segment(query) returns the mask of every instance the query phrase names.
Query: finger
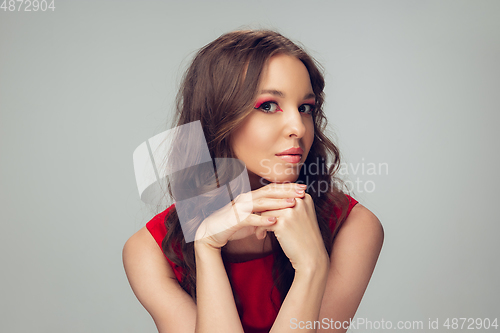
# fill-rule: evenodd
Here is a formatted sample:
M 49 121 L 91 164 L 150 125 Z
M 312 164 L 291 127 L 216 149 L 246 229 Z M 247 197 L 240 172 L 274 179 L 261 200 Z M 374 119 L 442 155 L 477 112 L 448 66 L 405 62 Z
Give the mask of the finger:
M 257 238 L 257 239 L 261 240 L 265 238 L 267 234 L 268 229 L 265 227 L 256 227 L 255 234 Z
M 303 184 L 290 183 L 278 184 L 273 183 L 265 186 L 259 189 L 252 192 L 253 198 L 257 199 L 265 197 L 266 198 L 279 198 L 300 197 L 304 197 L 307 186 Z
M 232 205 L 236 205 L 238 212 L 249 214 L 253 212 L 260 212 L 268 210 L 275 210 L 294 206 L 295 202 L 291 200 L 286 201 L 286 199 L 301 198 L 305 197 L 305 191 L 306 185 L 291 183 L 284 184 L 270 184 L 260 189 L 245 193 L 239 194 L 232 203 Z
M 253 201 L 253 212 L 256 213 L 272 210 L 276 210 L 281 209 L 294 207 L 296 203 L 296 199 L 292 197 L 290 198 L 277 199 L 265 198 L 260 198 Z
M 239 226 L 242 227 L 252 226 L 255 227 L 267 227 L 271 226 L 276 223 L 277 219 L 276 217 L 272 216 L 261 216 L 254 214 L 250 214 L 247 218 L 240 222 Z

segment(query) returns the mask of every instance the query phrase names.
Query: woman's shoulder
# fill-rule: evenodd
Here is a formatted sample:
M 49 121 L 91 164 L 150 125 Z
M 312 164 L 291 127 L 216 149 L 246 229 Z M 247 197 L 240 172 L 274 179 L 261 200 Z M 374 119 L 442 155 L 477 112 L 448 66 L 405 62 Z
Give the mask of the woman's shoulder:
M 162 251 L 159 250 L 156 243 L 146 228 L 147 227 L 142 227 L 128 239 L 124 245 L 122 253 L 122 258 L 126 273 L 129 281 L 138 281 L 140 276 L 144 270 L 149 270 L 153 267 L 157 267 L 164 266 L 165 260 Z M 169 275 L 174 276 L 173 271 L 168 269 Z
M 173 272 L 176 279 L 180 281 L 183 273 L 182 268 L 173 263 L 163 252 L 162 243 L 167 233 L 167 229 L 165 225 L 165 220 L 169 213 L 176 207 L 172 205 L 162 212 L 156 215 L 142 228 L 129 238 L 127 242 L 124 244 L 123 255 L 124 264 L 126 261 L 137 262 L 132 258 L 154 258 L 159 262 L 163 262 L 167 261 Z M 181 260 L 182 255 L 179 255 L 177 247 L 176 252 Z
M 182 303 L 184 309 L 193 308 L 191 298 L 179 285 L 176 272 L 167 262 L 147 228 L 144 226 L 129 238 L 124 246 L 122 256 L 126 275 L 129 282 L 134 293 L 140 302 L 152 316 L 160 331 L 164 331 L 159 327 L 165 326 L 179 318 L 178 313 L 186 314 L 186 312 L 177 310 Z
M 162 212 L 156 215 L 140 229 L 128 239 L 124 246 L 124 253 L 138 253 L 139 251 L 143 253 L 152 251 L 156 253 L 158 249 L 157 246 L 161 248 L 161 244 L 167 232 L 164 221 L 167 215 L 172 209 L 174 205 L 172 205 Z
M 344 218 L 340 221 L 342 232 L 339 231 L 339 236 L 341 232 L 344 238 L 350 238 L 349 242 L 362 241 L 360 242 L 367 245 L 369 239 L 374 248 L 381 247 L 384 237 L 384 232 L 382 224 L 376 215 L 351 196 L 344 193 L 345 198 L 348 202 L 344 203 L 347 207 L 347 212 Z M 339 215 L 342 211 L 342 207 L 334 207 L 335 214 Z
M 372 212 L 361 204 L 357 204 L 352 210 L 344 222 L 338 236 L 342 238 L 352 245 L 357 244 L 358 248 L 366 248 L 366 251 L 370 253 L 379 253 L 383 243 L 384 237 L 384 229 L 378 217 Z
M 354 207 L 358 204 L 358 201 L 348 194 L 343 193 L 342 192 L 343 196 L 339 203 L 335 203 L 331 201 L 329 201 L 332 208 L 332 212 L 329 223 L 331 229 L 334 230 L 337 223 L 340 219 L 340 223 L 346 220 L 349 215 Z M 342 219 L 342 213 L 346 207 L 346 212 L 344 217 Z
M 162 242 L 167 233 L 167 229 L 165 225 L 165 219 L 171 212 L 174 208 L 176 204 L 173 204 L 162 212 L 154 216 L 150 221 L 145 224 L 147 229 L 155 240 L 157 244 L 161 247 Z
M 349 215 L 349 214 L 356 204 L 358 204 L 358 201 L 349 195 L 347 194 L 345 194 L 348 200 L 348 204 L 347 215 Z
M 165 224 L 165 221 L 168 216 L 175 208 L 175 204 L 173 204 L 162 212 L 154 216 L 150 221 L 146 223 L 145 229 L 150 232 L 149 238 L 153 238 L 161 252 L 164 257 L 167 261 L 171 267 L 178 281 L 181 281 L 184 272 L 182 268 L 169 259 L 163 252 L 163 248 L 162 244 L 164 239 L 166 236 L 168 231 Z M 183 256 L 182 252 L 180 248 L 180 243 L 174 243 L 174 251 L 176 254 L 178 259 L 182 260 Z

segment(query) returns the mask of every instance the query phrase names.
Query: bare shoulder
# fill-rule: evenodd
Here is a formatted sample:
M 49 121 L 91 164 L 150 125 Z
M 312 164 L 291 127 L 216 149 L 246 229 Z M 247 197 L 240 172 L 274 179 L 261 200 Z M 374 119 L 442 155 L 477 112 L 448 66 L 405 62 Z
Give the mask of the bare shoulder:
M 384 238 L 384 232 L 382 224 L 375 214 L 374 214 L 368 209 L 359 203 L 357 203 L 352 209 L 349 215 L 339 231 L 340 238 L 348 238 L 348 241 L 355 241 L 351 238 L 354 238 L 362 243 L 373 246 L 374 250 L 378 247 L 379 252 Z
M 349 215 L 340 228 L 334 240 L 332 251 L 333 253 L 331 260 L 335 267 L 341 267 L 358 275 L 359 277 L 364 275 L 368 280 L 371 275 L 382 247 L 384 239 L 384 231 L 380 220 L 369 209 L 358 203 L 352 209 Z
M 384 235 L 383 228 L 378 218 L 368 209 L 358 203 L 352 209 L 348 217 L 344 222 L 334 240 L 330 262 L 330 271 L 320 312 L 320 318 L 329 318 L 341 322 L 348 321 L 353 318 L 368 284 L 375 267 L 383 243 Z M 338 330 L 344 333 L 345 330 Z
M 123 251 L 123 257 L 124 261 L 131 262 L 136 258 L 146 255 L 156 257 L 160 254 L 162 254 L 161 250 L 156 242 L 146 227 L 145 226 L 140 229 L 128 239 L 124 246 Z
M 130 283 L 133 290 L 141 303 L 149 310 L 146 305 L 149 292 L 148 284 L 154 283 L 165 284 L 165 282 L 176 282 L 174 272 L 166 260 L 160 248 L 145 226 L 128 239 L 123 248 L 122 257 L 125 270 Z
M 155 266 L 163 266 L 168 263 L 164 257 L 160 248 L 145 226 L 143 227 L 128 239 L 124 246 L 122 254 L 125 269 L 129 278 L 129 273 L 134 275 L 138 274 L 141 275 L 147 275 L 147 270 L 158 268 Z M 167 269 L 164 273 L 171 277 L 175 277 L 172 270 Z
M 143 227 L 128 239 L 123 248 L 122 257 L 126 274 L 133 291 L 139 301 L 151 315 L 160 332 L 164 331 L 175 332 L 190 331 L 191 327 L 194 329 L 194 319 L 196 315 L 194 302 L 188 294 L 180 286 L 170 265 L 164 256 L 162 251 L 146 227 Z M 186 323 L 179 327 L 178 317 L 186 318 Z

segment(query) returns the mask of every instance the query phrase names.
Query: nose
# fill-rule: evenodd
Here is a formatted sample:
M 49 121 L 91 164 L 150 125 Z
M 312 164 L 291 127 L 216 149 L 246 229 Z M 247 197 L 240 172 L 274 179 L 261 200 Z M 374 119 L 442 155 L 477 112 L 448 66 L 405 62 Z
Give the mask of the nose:
M 294 109 L 285 110 L 284 114 L 285 124 L 284 130 L 287 137 L 293 137 L 302 138 L 306 132 L 306 128 L 302 114 L 296 108 Z

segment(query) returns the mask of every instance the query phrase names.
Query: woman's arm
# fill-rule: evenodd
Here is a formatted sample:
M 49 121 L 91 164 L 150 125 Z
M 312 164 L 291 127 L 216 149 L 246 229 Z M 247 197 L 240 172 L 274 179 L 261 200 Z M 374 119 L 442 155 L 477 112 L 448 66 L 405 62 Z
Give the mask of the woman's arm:
M 297 265 L 296 261 L 300 252 L 285 252 L 290 259 L 295 269 L 295 277 L 291 287 L 284 301 L 271 331 L 272 333 L 295 332 L 298 328 L 302 332 L 346 332 L 345 328 L 337 331 L 331 328 L 330 324 L 335 321 L 346 322 L 346 329 L 349 321 L 354 315 L 369 281 L 382 246 L 383 238 L 383 230 L 379 221 L 369 210 L 358 204 L 353 209 L 335 239 L 331 257 L 325 265 L 321 260 L 316 261 L 309 259 Z M 305 246 L 294 243 L 293 249 L 301 249 L 304 254 L 311 253 L 311 246 Z M 311 232 L 307 237 L 307 230 L 302 230 L 303 240 L 315 235 Z M 304 225 L 305 218 L 300 218 L 300 226 Z M 320 326 L 308 325 L 315 322 L 320 322 Z M 306 208 L 309 203 L 306 197 L 304 201 Z M 279 244 L 290 246 L 282 240 Z M 288 236 L 294 238 L 293 233 Z
M 195 332 L 220 332 L 243 333 L 241 322 L 238 314 L 229 280 L 222 260 L 220 248 L 215 248 L 199 242 L 195 242 L 197 291 L 197 303 L 198 309 L 196 321 L 196 328 Z
M 147 229 L 144 227 L 131 236 L 124 246 L 122 255 L 125 270 L 130 284 L 136 297 L 151 315 L 160 333 L 183 333 L 195 331 L 196 315 L 196 305 L 190 296 L 182 289 L 177 280 L 172 269 L 167 261 L 158 245 Z
M 196 246 L 197 278 L 197 305 L 192 299 L 180 286 L 172 269 L 152 236 L 144 226 L 127 241 L 123 249 L 123 260 L 126 273 L 131 286 L 139 301 L 151 315 L 160 333 L 219 332 L 231 332 L 237 333 L 243 331 L 228 279 L 221 257 L 220 250 L 198 244 Z
M 294 279 L 289 291 L 281 307 L 277 317 L 270 332 L 275 333 L 296 332 L 298 327 L 298 322 L 309 322 L 317 320 L 326 284 L 328 273 L 328 261 L 322 264 L 318 262 L 312 265 L 307 269 L 296 270 Z M 316 332 L 316 330 L 301 329 L 300 332 Z
M 195 245 L 197 276 L 197 302 L 198 308 L 196 326 L 196 332 L 237 333 L 243 330 L 234 300 L 231 287 L 221 256 L 220 248 L 224 246 L 229 239 L 233 238 L 238 230 L 250 229 L 252 234 L 258 229 L 265 230 L 272 230 L 277 221 L 276 217 L 265 214 L 259 215 L 251 214 L 245 219 L 233 227 L 229 227 L 222 232 L 218 233 L 212 232 L 212 227 L 217 227 L 232 214 L 233 210 L 232 204 L 213 214 L 205 220 L 197 231 Z M 257 212 L 279 211 L 284 210 L 290 213 L 287 209 L 296 205 L 296 199 L 299 203 L 305 195 L 303 186 L 290 184 L 271 184 L 263 188 L 252 192 L 253 207 L 252 211 Z M 325 279 L 317 279 L 312 273 L 311 267 L 322 268 L 321 264 L 311 266 L 317 262 L 328 267 L 328 257 L 324 247 L 317 247 L 324 252 L 324 256 L 316 256 L 317 260 L 307 262 L 307 266 L 301 264 L 306 261 L 302 256 L 296 256 L 301 258 L 299 266 L 304 269 L 305 274 L 294 283 L 299 286 L 294 289 L 300 295 L 290 297 L 292 304 L 298 299 L 302 300 L 306 290 L 310 289 L 309 283 L 313 283 L 314 288 L 320 287 L 322 296 L 326 281 L 326 269 L 324 275 Z M 289 232 L 282 225 L 280 234 L 287 238 Z M 240 196 L 235 201 L 235 205 L 245 204 L 245 199 L 240 203 Z M 317 307 L 316 316 L 320 305 L 321 297 L 317 301 Z M 301 231 L 296 229 L 291 232 L 296 234 Z M 311 240 L 311 244 L 316 244 L 315 240 Z M 295 198 L 289 202 L 288 198 Z M 313 302 L 306 302 L 307 305 Z M 293 247 L 293 242 L 289 244 Z
M 336 321 L 345 323 L 344 328 L 337 330 L 329 328 L 321 329 L 317 332 L 346 332 L 349 321 L 354 316 L 369 282 L 380 252 L 384 237 L 383 227 L 377 217 L 365 207 L 358 203 L 353 208 L 348 217 L 340 229 L 334 241 L 330 259 L 330 268 L 319 316 L 320 323 L 325 318 L 329 325 Z
M 295 271 L 294 279 L 271 330 L 272 333 L 295 332 L 298 327 L 294 323 L 303 322 L 312 322 L 318 319 L 320 308 L 326 285 L 329 269 L 329 257 L 324 245 L 321 233 L 318 225 L 313 201 L 310 195 L 305 194 L 303 198 L 297 198 L 293 207 L 285 209 L 265 212 L 261 216 L 275 216 L 279 219 L 276 224 L 266 228 L 258 228 L 257 235 L 265 229 L 273 232 L 285 254 L 289 259 Z M 315 332 L 315 329 L 301 329 L 301 332 Z
M 226 332 L 235 333 L 243 331 L 232 293 L 231 287 L 221 258 L 220 249 L 227 242 L 229 237 L 234 238 L 239 231 L 251 230 L 252 235 L 258 227 L 273 225 L 274 221 L 269 221 L 268 218 L 252 214 L 238 224 L 225 231 L 217 234 L 210 232 L 210 224 L 218 225 L 220 221 L 216 213 L 214 218 L 204 221 L 203 226 L 208 228 L 202 229 L 210 236 L 195 241 L 195 249 L 197 273 L 197 305 L 191 298 L 179 285 L 172 269 L 166 260 L 161 250 L 147 229 L 143 227 L 126 242 L 123 251 L 123 259 L 125 270 L 133 291 L 141 303 L 151 315 L 157 326 L 160 333 L 191 332 Z M 272 184 L 259 190 L 253 191 L 252 197 L 254 201 L 253 210 L 257 212 L 276 209 L 281 209 L 294 205 L 285 198 L 296 197 L 302 197 L 303 193 L 297 193 L 295 187 L 289 184 L 281 185 Z M 245 231 L 238 236 L 246 235 Z

